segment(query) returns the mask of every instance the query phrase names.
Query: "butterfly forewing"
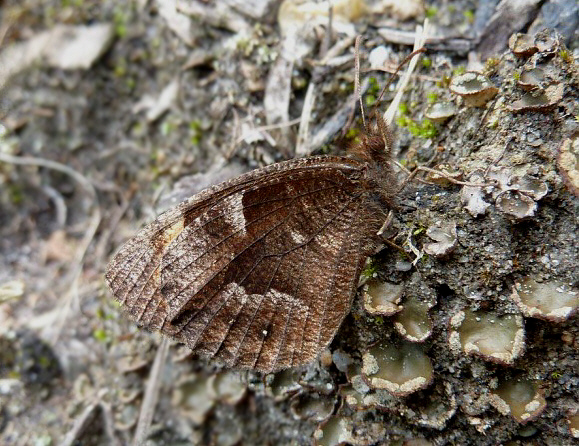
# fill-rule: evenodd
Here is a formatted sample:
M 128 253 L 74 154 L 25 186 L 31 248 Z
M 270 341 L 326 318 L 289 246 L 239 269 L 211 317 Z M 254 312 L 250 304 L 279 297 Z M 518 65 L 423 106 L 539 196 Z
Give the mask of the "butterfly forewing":
M 123 246 L 108 268 L 107 280 L 114 294 L 132 317 L 148 328 L 161 330 L 187 345 L 202 356 L 218 358 L 227 365 L 269 372 L 310 362 L 330 342 L 350 307 L 362 263 L 368 253 L 363 246 L 365 240 L 373 237 L 374 225 L 362 221 L 360 208 L 366 205 L 365 190 L 361 183 L 366 164 L 342 157 L 315 157 L 282 163 L 252 172 L 198 194 L 162 215 Z

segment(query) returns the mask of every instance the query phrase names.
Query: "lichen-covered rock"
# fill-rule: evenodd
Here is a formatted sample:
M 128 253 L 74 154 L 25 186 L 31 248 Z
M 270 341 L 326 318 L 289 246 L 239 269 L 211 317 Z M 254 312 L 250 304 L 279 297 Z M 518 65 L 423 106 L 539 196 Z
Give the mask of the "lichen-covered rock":
M 364 287 L 364 309 L 370 314 L 384 315 L 387 316 L 394 314 L 402 310 L 402 306 L 399 304 L 402 298 L 404 291 L 404 286 L 385 282 L 380 282 L 376 280 L 370 280 Z
M 517 304 L 522 312 L 525 316 L 539 318 L 556 322 L 560 322 L 565 320 L 574 312 L 579 308 L 579 291 L 568 284 L 558 281 L 551 281 L 538 283 L 530 277 L 526 277 L 516 282 L 513 288 L 512 298 Z
M 450 323 L 451 327 L 449 342 L 452 350 L 458 353 L 461 349 L 464 353 L 479 356 L 487 360 L 510 365 L 523 353 L 525 345 L 523 321 L 521 316 L 515 314 L 501 315 L 491 312 L 473 312 L 465 309 L 452 316 Z
M 500 412 L 504 415 L 511 415 L 518 423 L 526 423 L 538 417 L 547 405 L 546 401 L 541 390 L 538 383 L 524 378 L 515 378 L 507 380 L 503 380 L 491 394 L 490 399 L 491 404 Z
M 559 149 L 558 162 L 559 169 L 569 188 L 575 195 L 579 196 L 579 136 L 565 139 L 562 143 Z
M 433 369 L 430 359 L 424 353 L 422 348 L 414 344 L 405 342 L 398 345 L 379 343 L 369 348 L 363 355 L 362 375 L 370 387 L 376 389 L 385 389 L 397 396 L 407 395 L 427 386 L 433 378 Z
M 499 90 L 486 77 L 479 73 L 473 72 L 467 72 L 452 79 L 449 89 L 453 93 L 460 96 L 464 99 L 466 105 L 470 107 L 482 107 L 489 101 L 496 96 Z
M 393 317 L 394 326 L 400 335 L 406 339 L 413 342 L 421 342 L 425 340 L 431 335 L 432 331 L 433 325 L 428 312 L 436 302 L 421 299 L 418 296 L 412 295 L 404 301 L 402 310 Z

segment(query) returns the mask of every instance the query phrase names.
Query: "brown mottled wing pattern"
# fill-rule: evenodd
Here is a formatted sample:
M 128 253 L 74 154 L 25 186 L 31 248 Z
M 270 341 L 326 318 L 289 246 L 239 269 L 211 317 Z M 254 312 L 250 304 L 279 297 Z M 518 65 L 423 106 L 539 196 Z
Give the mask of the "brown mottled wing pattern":
M 216 357 L 229 366 L 269 372 L 310 362 L 330 342 L 350 307 L 364 256 L 363 242 L 372 236 L 360 220 L 363 190 L 359 183 L 365 164 L 341 157 L 314 157 L 285 162 L 254 171 L 200 193 L 163 214 L 124 245 L 110 263 L 106 278 L 115 297 L 135 320 L 151 329 L 158 329 L 184 343 L 194 351 L 205 357 Z

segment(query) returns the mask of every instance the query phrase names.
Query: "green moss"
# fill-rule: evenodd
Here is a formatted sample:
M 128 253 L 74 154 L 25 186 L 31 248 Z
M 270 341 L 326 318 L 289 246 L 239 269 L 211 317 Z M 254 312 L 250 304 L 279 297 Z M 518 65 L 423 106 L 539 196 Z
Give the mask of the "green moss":
M 398 127 L 405 128 L 409 126 L 412 122 L 412 121 L 408 116 L 402 115 L 403 116 L 398 116 L 396 119 L 396 123 Z
M 376 78 L 374 77 L 370 77 L 369 82 L 368 94 L 369 93 L 375 95 L 377 95 L 380 91 L 380 87 L 378 82 Z
M 400 103 L 398 110 L 399 114 L 396 119 L 396 123 L 399 127 L 408 129 L 413 136 L 426 139 L 434 138 L 437 134 L 437 130 L 432 121 L 426 118 L 420 122 L 414 121 L 409 115 L 410 109 L 406 103 Z
M 160 129 L 162 136 L 167 136 L 171 134 L 176 128 L 175 124 L 169 120 L 167 119 L 161 123 Z
M 517 82 L 519 81 L 520 77 L 520 72 L 518 71 L 514 71 L 513 74 L 513 79 Z
M 376 97 L 373 95 L 367 94 L 365 97 L 365 105 L 367 106 L 371 106 L 375 104 L 376 102 Z
M 134 89 L 136 85 L 136 80 L 132 77 L 130 77 L 126 79 L 125 83 L 128 89 L 132 90 Z
M 317 152 L 320 154 L 329 154 L 333 151 L 333 147 L 329 144 L 324 144 L 319 148 Z
M 378 96 L 380 92 L 380 87 L 376 78 L 374 77 L 370 77 L 369 82 L 369 86 L 367 92 L 365 96 L 365 103 L 367 106 L 371 106 L 375 104 Z
M 359 135 L 360 133 L 360 129 L 356 127 L 352 127 L 348 129 L 345 136 L 347 140 L 352 140 L 356 139 Z
M 452 74 L 453 77 L 461 75 L 465 73 L 466 72 L 466 68 L 464 66 L 460 65 L 453 69 Z
M 485 71 L 487 72 L 491 72 L 495 70 L 499 64 L 500 60 L 500 59 L 490 57 L 492 58 L 488 58 L 485 63 Z
M 79 8 L 83 6 L 84 4 L 84 0 L 61 0 L 61 7 L 65 8 L 68 7 L 75 7 Z
M 190 136 L 190 140 L 193 145 L 198 145 L 200 142 L 203 134 L 201 121 L 195 120 L 189 123 Z
M 53 363 L 52 359 L 46 356 L 40 356 L 38 359 L 38 364 L 39 364 L 41 368 L 50 368 Z
M 430 139 L 435 138 L 438 132 L 433 122 L 426 118 L 419 122 L 411 120 L 410 118 L 405 118 L 404 120 L 400 119 L 397 119 L 397 124 L 402 127 L 406 127 L 413 136 L 423 139 Z
M 565 48 L 561 48 L 559 51 L 558 55 L 563 61 L 567 63 L 571 63 L 573 59 L 571 54 L 570 51 Z
M 425 227 L 421 227 L 413 231 L 413 235 L 415 236 L 420 234 L 426 231 L 426 228 Z
M 430 6 L 426 9 L 425 14 L 427 18 L 432 18 L 438 13 L 438 9 L 434 6 Z
M 127 27 L 129 19 L 127 14 L 119 8 L 115 8 L 113 15 L 113 21 L 115 33 L 119 38 L 124 38 L 127 34 Z
M 474 23 L 475 14 L 474 13 L 472 10 L 467 10 L 463 12 L 463 14 L 467 22 L 470 24 Z
M 100 329 L 95 329 L 93 332 L 93 337 L 99 342 L 103 343 L 107 343 L 111 340 L 110 339 L 107 333 L 103 328 L 98 328 Z
M 425 68 L 431 68 L 432 64 L 432 60 L 431 59 L 427 57 L 423 57 L 422 60 L 422 66 Z
M 7 378 L 12 379 L 21 379 L 22 377 L 21 373 L 19 371 L 15 370 L 10 370 L 7 374 Z
M 125 59 L 118 59 L 115 64 L 114 69 L 114 75 L 117 77 L 124 77 L 127 73 L 127 63 Z
M 13 184 L 8 186 L 8 195 L 10 200 L 12 204 L 16 205 L 20 205 L 24 200 L 24 193 L 21 187 L 18 185 Z
M 354 86 L 353 82 L 341 82 L 338 87 L 338 90 L 343 93 L 351 94 L 354 90 Z
M 408 115 L 409 111 L 408 105 L 406 103 L 402 102 L 401 102 L 398 107 L 398 111 L 400 115 Z
M 436 86 L 439 87 L 444 88 L 448 88 L 452 79 L 451 76 L 445 75 L 443 75 L 440 81 L 437 81 Z
M 379 268 L 377 264 L 373 261 L 369 261 L 371 262 L 366 266 L 362 272 L 362 276 L 367 279 L 369 279 L 373 277 L 377 272 Z
M 434 92 L 431 92 L 427 93 L 427 102 L 430 104 L 437 102 L 438 98 L 438 94 Z

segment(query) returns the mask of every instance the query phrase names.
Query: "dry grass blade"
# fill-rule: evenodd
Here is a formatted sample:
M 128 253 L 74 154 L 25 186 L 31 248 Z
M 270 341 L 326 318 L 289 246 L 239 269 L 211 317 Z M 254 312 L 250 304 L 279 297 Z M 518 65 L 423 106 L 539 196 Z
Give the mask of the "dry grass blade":
M 396 112 L 398 109 L 404 91 L 410 80 L 410 78 L 419 60 L 420 53 L 417 53 L 411 60 L 403 77 L 402 78 L 397 90 L 396 94 L 390 105 L 384 115 L 384 119 L 387 124 L 391 125 L 394 119 Z M 417 51 L 422 47 L 423 47 L 427 37 L 428 25 L 428 19 L 425 19 L 422 27 L 417 26 L 416 31 L 416 39 L 414 44 L 413 51 Z
M 114 422 L 110 407 L 101 401 L 93 403 L 86 407 L 82 413 L 77 417 L 73 427 L 66 435 L 60 444 L 62 446 L 73 446 L 79 444 L 83 444 L 82 438 L 86 431 L 94 428 L 93 426 L 100 414 L 103 419 L 104 428 L 108 441 L 111 446 L 119 446 L 120 442 L 114 433 Z
M 135 433 L 132 446 L 140 446 L 144 444 L 149 432 L 150 427 L 153 419 L 158 398 L 162 375 L 167 358 L 169 346 L 169 340 L 164 337 L 157 351 L 151 372 L 147 384 Z

